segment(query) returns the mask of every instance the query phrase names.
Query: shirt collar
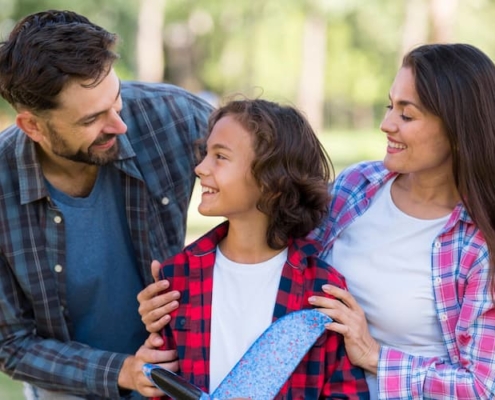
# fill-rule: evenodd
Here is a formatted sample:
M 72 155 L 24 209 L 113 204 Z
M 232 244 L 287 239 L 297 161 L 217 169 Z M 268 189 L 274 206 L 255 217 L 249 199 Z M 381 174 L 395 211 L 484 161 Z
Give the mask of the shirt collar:
M 288 251 L 287 262 L 294 268 L 304 270 L 307 266 L 307 261 L 308 257 L 315 255 L 320 251 L 322 246 L 319 242 L 305 238 L 301 238 L 299 239 L 290 239 L 288 245 Z M 190 253 L 194 256 L 202 256 L 215 251 L 218 244 L 228 233 L 229 222 L 225 221 L 208 232 L 200 238 L 185 248 L 185 251 Z
M 381 167 L 377 168 L 378 163 L 369 163 L 363 168 L 361 172 L 366 179 L 371 183 L 367 188 L 367 198 L 373 197 L 377 190 L 382 187 L 385 182 L 396 177 L 398 173 L 388 171 L 387 169 L 383 167 L 383 162 L 380 161 Z M 459 202 L 452 212 L 451 217 L 445 228 L 447 230 L 454 226 L 457 221 L 462 221 L 470 224 L 474 223 L 467 211 L 462 202 Z
M 35 142 L 30 139 L 25 133 L 19 130 L 16 140 L 15 153 L 19 174 L 20 200 L 23 205 L 50 196 L 45 185 L 44 178 L 39 160 L 37 154 Z M 127 136 L 128 135 L 119 135 L 117 138 L 119 142 L 119 152 L 116 163 L 123 161 L 130 158 L 135 157 L 135 153 Z

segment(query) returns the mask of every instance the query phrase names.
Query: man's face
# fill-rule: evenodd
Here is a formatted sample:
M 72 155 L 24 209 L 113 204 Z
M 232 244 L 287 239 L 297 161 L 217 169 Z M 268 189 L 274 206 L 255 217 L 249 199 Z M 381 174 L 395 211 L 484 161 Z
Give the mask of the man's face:
M 76 81 L 70 82 L 60 95 L 60 107 L 49 112 L 46 118 L 42 118 L 43 134 L 43 139 L 38 142 L 44 152 L 56 156 L 77 162 L 95 165 L 103 165 L 115 160 L 118 153 L 117 135 L 126 133 L 127 128 L 119 115 L 122 108 L 122 100 L 120 94 L 120 82 L 113 70 L 95 87 L 86 88 L 80 85 L 86 82 Z

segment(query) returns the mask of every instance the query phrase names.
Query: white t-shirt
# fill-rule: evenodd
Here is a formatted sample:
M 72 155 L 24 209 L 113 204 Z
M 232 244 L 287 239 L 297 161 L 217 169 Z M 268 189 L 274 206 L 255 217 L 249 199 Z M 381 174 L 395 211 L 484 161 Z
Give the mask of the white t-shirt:
M 266 329 L 271 323 L 282 271 L 284 265 L 287 258 L 287 248 L 265 262 L 254 264 L 242 264 L 234 262 L 226 258 L 217 246 L 213 277 L 212 315 L 210 345 L 210 393 L 212 393 L 251 345 Z
M 389 180 L 376 195 L 368 210 L 345 229 L 336 241 L 326 260 L 345 276 L 349 291 L 363 309 L 366 315 L 371 335 L 379 342 L 413 355 L 448 357 L 446 348 L 435 308 L 431 264 L 432 247 L 434 240 L 448 220 L 449 216 L 431 220 L 423 220 L 412 217 L 399 210 L 393 202 L 390 191 L 393 180 Z M 376 375 L 366 374 L 372 400 L 377 396 Z

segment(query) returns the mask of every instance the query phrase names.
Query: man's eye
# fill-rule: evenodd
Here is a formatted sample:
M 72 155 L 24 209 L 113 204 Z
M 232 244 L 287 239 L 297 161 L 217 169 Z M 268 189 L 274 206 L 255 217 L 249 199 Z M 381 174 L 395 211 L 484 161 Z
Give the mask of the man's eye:
M 88 126 L 92 124 L 96 121 L 96 118 L 92 118 L 92 119 L 84 121 L 83 124 L 84 126 Z

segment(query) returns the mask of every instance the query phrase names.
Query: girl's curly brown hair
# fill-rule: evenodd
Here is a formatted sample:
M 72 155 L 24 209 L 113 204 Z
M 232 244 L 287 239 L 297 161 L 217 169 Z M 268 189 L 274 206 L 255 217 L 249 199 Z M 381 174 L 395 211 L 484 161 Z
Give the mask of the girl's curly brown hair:
M 255 157 L 251 167 L 252 173 L 262 192 L 257 208 L 269 217 L 269 224 L 267 232 L 267 244 L 274 249 L 279 249 L 287 246 L 288 239 L 304 237 L 319 224 L 327 213 L 330 199 L 328 188 L 329 181 L 334 178 L 334 169 L 329 157 L 306 118 L 295 108 L 260 99 L 248 100 L 232 100 L 212 113 L 209 120 L 209 135 L 217 121 L 227 115 L 231 116 L 253 135 Z

